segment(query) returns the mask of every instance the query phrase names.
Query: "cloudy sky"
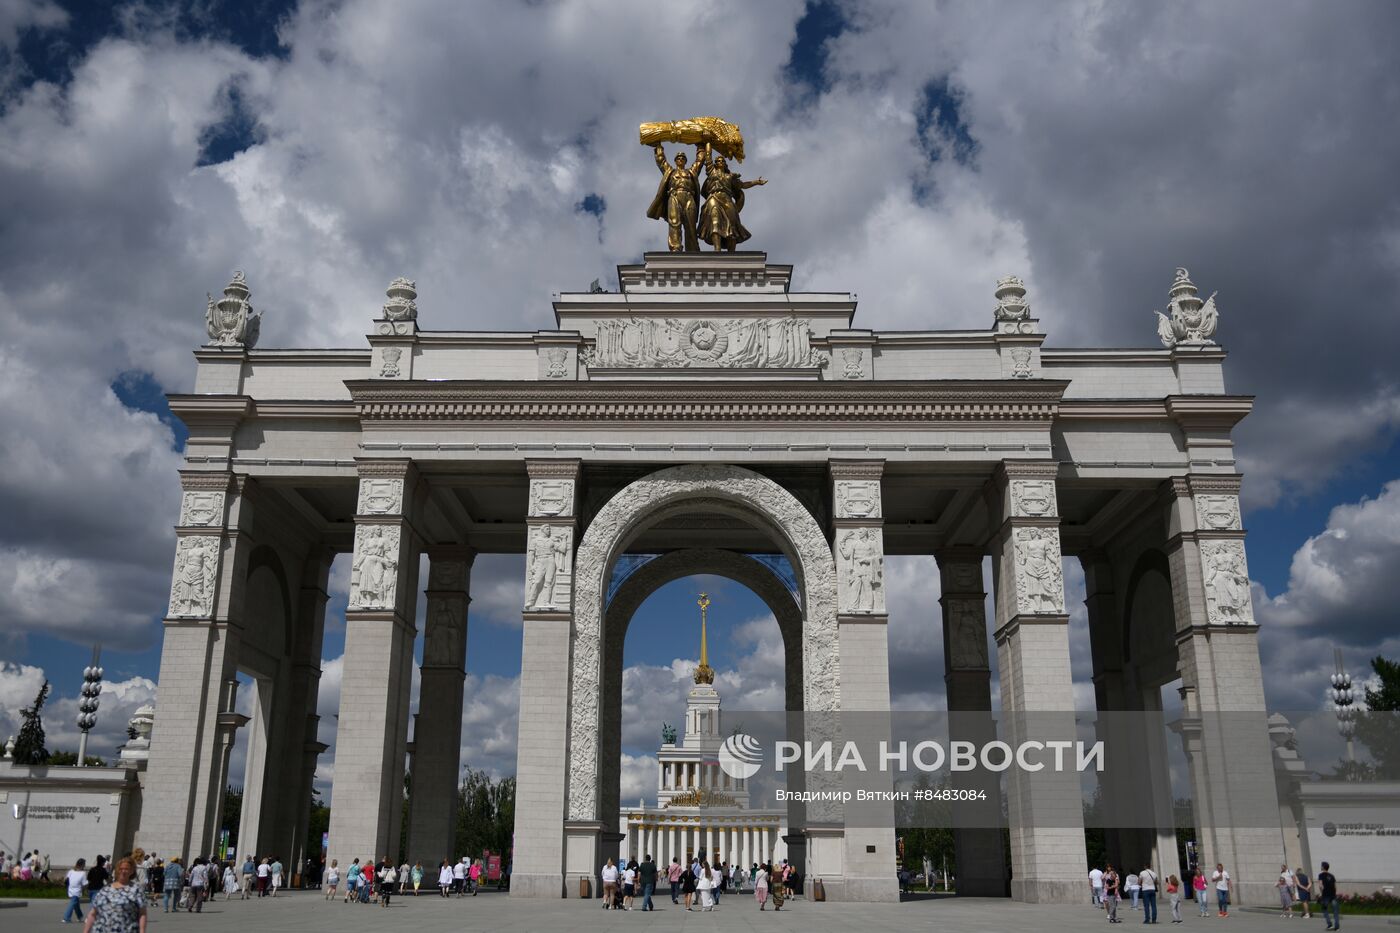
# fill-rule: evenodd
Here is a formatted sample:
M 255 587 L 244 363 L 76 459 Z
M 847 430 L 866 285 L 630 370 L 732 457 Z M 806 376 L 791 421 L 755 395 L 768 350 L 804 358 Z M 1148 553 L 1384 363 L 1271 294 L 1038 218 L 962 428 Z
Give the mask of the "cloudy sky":
M 190 390 L 205 296 L 245 269 L 263 318 L 262 346 L 359 346 L 389 278 L 402 273 L 418 280 L 421 325 L 430 329 L 551 327 L 550 292 L 580 289 L 661 242 L 665 232 L 642 215 L 656 183 L 650 155 L 635 142 L 638 122 L 714 113 L 740 123 L 750 144 L 746 173 L 770 178 L 744 212 L 756 246 L 794 267 L 798 288 L 855 291 L 864 327 L 925 329 L 987 326 L 997 276 L 1023 274 L 1052 346 L 1149 346 L 1175 265 L 1219 296 L 1230 391 L 1258 395 L 1257 409 L 1237 430 L 1269 700 L 1279 708 L 1316 707 L 1335 643 L 1358 672 L 1373 653 L 1400 654 L 1393 609 L 1400 597 L 1400 395 L 1397 279 L 1400 275 L 1399 72 L 1394 53 L 1400 9 L 1391 2 L 1009 3 L 647 2 L 166 2 L 103 4 L 0 0 L 0 692 L 0 730 L 12 729 L 45 675 L 56 679 L 51 744 L 69 748 L 80 670 L 94 641 L 104 644 L 109 680 L 97 752 L 114 746 L 132 709 L 154 695 L 183 434 L 163 406 L 162 393 Z M 464 742 L 467 763 L 506 773 L 514 763 L 520 560 L 493 556 L 477 563 Z M 773 695 L 777 629 L 755 597 L 730 585 L 691 580 L 653 598 L 643 619 L 681 619 L 700 584 L 714 588 L 722 684 L 737 704 Z M 900 559 L 889 567 L 895 704 L 941 704 L 935 598 L 927 563 Z M 628 638 L 626 702 L 678 712 L 692 652 L 687 638 L 645 639 Z M 336 711 L 345 576 L 340 567 L 326 646 L 322 721 Z M 628 797 L 646 781 L 656 736 L 651 714 L 629 733 Z M 1082 611 L 1075 618 L 1077 677 L 1088 677 Z M 1083 592 L 1076 564 L 1068 564 L 1071 598 Z

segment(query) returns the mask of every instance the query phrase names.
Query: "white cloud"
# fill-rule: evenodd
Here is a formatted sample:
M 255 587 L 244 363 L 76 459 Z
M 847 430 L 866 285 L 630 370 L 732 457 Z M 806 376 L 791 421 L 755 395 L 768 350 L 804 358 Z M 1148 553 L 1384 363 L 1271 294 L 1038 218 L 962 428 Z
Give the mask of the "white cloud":
M 156 683 L 144 677 L 134 677 L 119 681 L 105 681 L 99 699 L 96 725 L 90 732 L 87 753 L 115 763 L 118 747 L 126 742 L 126 729 L 131 718 L 141 706 L 155 703 Z M 17 734 L 22 721 L 21 710 L 32 705 L 46 676 L 46 670 L 37 666 L 0 661 L 0 731 L 0 742 L 10 735 Z M 80 736 L 77 726 L 79 677 L 68 694 L 63 683 L 52 683 L 53 690 L 41 712 L 46 747 L 51 753 L 59 751 L 77 752 Z

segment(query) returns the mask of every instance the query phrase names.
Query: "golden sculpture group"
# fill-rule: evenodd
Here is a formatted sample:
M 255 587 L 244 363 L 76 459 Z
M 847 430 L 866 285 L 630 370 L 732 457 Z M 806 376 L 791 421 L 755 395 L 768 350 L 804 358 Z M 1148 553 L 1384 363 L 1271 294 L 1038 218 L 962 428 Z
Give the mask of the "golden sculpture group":
M 744 142 L 738 126 L 716 117 L 697 117 L 686 120 L 644 123 L 639 127 L 640 143 L 653 146 L 656 163 L 662 175 L 656 194 L 647 211 L 648 218 L 666 220 L 668 227 L 668 247 L 670 251 L 698 251 L 700 242 L 708 243 L 716 250 L 734 250 L 751 235 L 740 220 L 745 198 L 745 189 L 766 184 L 766 178 L 745 181 L 728 167 L 728 158 L 743 162 Z M 673 161 L 668 163 L 663 146 L 664 141 L 696 146 L 695 161 L 691 163 L 684 152 L 677 152 Z M 704 182 L 699 177 L 701 168 L 705 169 Z

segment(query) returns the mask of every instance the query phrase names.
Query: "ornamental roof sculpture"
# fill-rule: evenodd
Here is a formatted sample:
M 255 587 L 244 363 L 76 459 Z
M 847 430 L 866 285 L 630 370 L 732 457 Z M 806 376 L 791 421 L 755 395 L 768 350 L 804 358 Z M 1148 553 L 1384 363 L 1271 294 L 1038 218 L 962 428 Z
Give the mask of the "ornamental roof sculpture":
M 1171 348 L 1181 345 L 1213 345 L 1218 322 L 1218 314 L 1215 304 L 1216 292 L 1203 302 L 1197 297 L 1197 288 L 1190 279 L 1188 269 L 1178 266 L 1169 294 L 1168 315 L 1154 310 L 1158 320 L 1158 335 L 1164 347 Z
M 223 297 L 217 301 L 207 294 L 206 324 L 209 346 L 244 347 L 249 348 L 254 346 L 258 338 L 261 313 L 254 311 L 249 301 L 251 294 L 242 271 L 236 271 L 230 283 L 223 291 Z

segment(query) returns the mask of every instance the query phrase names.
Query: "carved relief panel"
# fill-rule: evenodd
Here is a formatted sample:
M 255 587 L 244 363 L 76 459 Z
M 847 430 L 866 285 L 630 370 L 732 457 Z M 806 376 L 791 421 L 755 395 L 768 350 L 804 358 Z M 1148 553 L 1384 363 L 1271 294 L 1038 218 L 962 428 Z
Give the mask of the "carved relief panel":
M 554 517 L 571 516 L 573 511 L 575 481 L 571 479 L 560 479 L 541 478 L 530 480 L 530 493 L 529 514 L 534 517 Z
M 527 546 L 525 611 L 567 611 L 571 608 L 572 588 L 572 526 L 565 524 L 558 525 L 542 524 L 530 528 Z
M 1065 609 L 1060 542 L 1058 528 L 1020 528 L 1015 531 L 1014 547 L 1017 612 L 1023 614 L 1063 614 Z
M 952 669 L 986 669 L 989 665 L 984 603 L 979 600 L 951 600 L 947 610 L 949 664 Z
M 212 616 L 215 587 L 220 557 L 220 540 L 218 536 L 199 535 L 178 537 L 168 616 L 175 618 L 208 618 Z
M 465 626 L 461 616 L 460 599 L 436 598 L 430 601 L 425 619 L 425 635 L 423 659 L 423 667 L 457 667 L 463 664 L 463 637 Z
M 357 610 L 393 609 L 395 605 L 399 570 L 399 550 L 401 531 L 398 525 L 358 525 L 356 529 L 348 609 Z
M 883 583 L 883 546 L 882 535 L 878 529 L 859 528 L 840 530 L 837 540 L 837 577 L 840 612 L 882 614 L 887 610 Z
M 1232 539 L 1202 542 L 1201 548 L 1202 569 L 1207 599 L 1207 614 L 1211 624 L 1250 624 L 1254 622 L 1250 585 L 1247 570 L 1243 540 Z

